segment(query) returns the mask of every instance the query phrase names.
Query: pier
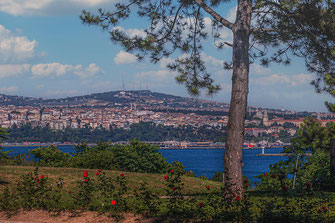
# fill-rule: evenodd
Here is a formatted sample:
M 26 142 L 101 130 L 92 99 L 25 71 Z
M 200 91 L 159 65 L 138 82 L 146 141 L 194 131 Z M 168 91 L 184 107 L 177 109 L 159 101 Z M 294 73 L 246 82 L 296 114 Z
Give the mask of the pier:
M 288 153 L 265 153 L 265 149 L 263 146 L 262 151 L 262 153 L 261 154 L 257 154 L 257 156 L 293 156 L 296 154 Z M 312 156 L 312 154 L 310 153 L 306 153 L 305 156 Z

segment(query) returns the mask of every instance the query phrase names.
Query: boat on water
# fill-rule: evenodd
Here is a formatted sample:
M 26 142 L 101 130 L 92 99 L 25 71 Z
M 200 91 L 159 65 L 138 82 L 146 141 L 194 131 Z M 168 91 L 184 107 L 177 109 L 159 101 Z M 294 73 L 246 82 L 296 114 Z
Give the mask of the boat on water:
M 257 145 L 253 143 L 244 143 L 243 145 L 243 149 L 253 149 L 257 148 Z

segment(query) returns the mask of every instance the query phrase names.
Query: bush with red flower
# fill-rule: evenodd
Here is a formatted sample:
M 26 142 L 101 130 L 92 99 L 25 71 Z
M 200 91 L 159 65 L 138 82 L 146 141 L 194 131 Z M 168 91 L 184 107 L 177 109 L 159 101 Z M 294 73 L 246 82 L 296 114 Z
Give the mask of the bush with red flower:
M 151 190 L 146 182 L 141 182 L 139 186 L 134 189 L 134 193 L 136 200 L 136 206 L 135 213 L 140 214 L 141 214 L 147 217 L 154 216 L 159 216 L 160 207 L 162 204 L 162 199 L 159 199 L 159 195 Z
M 16 196 L 15 200 L 19 203 L 21 207 L 25 209 L 38 208 L 47 208 L 49 199 L 52 188 L 48 184 L 48 179 L 43 175 L 39 175 L 39 169 L 36 167 L 33 173 L 29 172 L 29 173 L 20 177 L 20 181 L 16 184 L 15 188 Z
M 74 204 L 78 206 L 82 210 L 87 210 L 88 207 L 91 201 L 93 196 L 93 192 L 95 191 L 94 181 L 89 176 L 89 174 L 87 170 L 86 169 L 83 173 L 83 178 L 79 178 L 77 187 L 78 188 L 76 192 L 77 193 L 71 193 L 71 198 L 72 196 L 74 200 Z
M 185 214 L 186 210 L 185 209 L 184 197 L 182 193 L 182 191 L 184 184 L 182 181 L 182 177 L 185 173 L 185 171 L 183 167 L 181 167 L 179 162 L 174 162 L 174 163 L 173 167 L 177 167 L 174 169 L 170 169 L 166 175 L 164 175 L 164 182 L 166 186 L 166 196 L 168 196 L 169 197 L 167 207 L 169 216 L 177 216 L 181 218 L 182 219 Z

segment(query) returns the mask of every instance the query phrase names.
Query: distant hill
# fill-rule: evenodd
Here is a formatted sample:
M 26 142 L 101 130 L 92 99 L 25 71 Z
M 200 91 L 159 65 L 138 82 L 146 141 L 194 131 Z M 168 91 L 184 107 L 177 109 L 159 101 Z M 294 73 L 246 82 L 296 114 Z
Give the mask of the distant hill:
M 148 90 L 141 90 L 139 91 L 113 91 L 101 93 L 96 93 L 88 95 L 69 97 L 57 99 L 47 99 L 37 98 L 0 94 L 0 106 L 6 106 L 10 105 L 19 106 L 39 106 L 43 107 L 60 106 L 127 106 L 131 103 L 133 103 L 137 106 L 145 107 L 146 106 L 169 106 L 170 108 L 179 107 L 187 108 L 208 107 L 209 104 L 225 104 L 214 102 L 185 97 L 171 95 L 162 93 L 152 92 Z
M 37 106 L 44 100 L 41 98 L 35 98 L 19 96 L 14 96 L 10 95 L 0 94 L 0 106 L 6 106 L 10 105 L 19 106 L 23 106 L 32 105 Z
M 139 90 L 137 91 L 113 91 L 80 96 L 69 97 L 57 99 L 46 99 L 0 94 L 0 106 L 10 106 L 8 105 L 21 106 L 48 107 L 62 106 L 79 107 L 129 107 L 134 106 L 139 109 L 143 109 L 172 112 L 176 111 L 188 112 L 197 111 L 196 113 L 200 114 L 199 111 L 211 111 L 205 114 L 227 115 L 229 108 L 229 104 L 205 100 L 194 98 L 177 96 L 169 94 L 154 92 L 147 90 Z M 301 112 L 297 113 L 281 109 L 262 108 L 258 108 L 254 106 L 249 106 L 247 111 L 256 111 L 256 109 L 265 110 L 276 115 L 285 113 L 286 114 L 292 114 L 292 117 L 305 117 L 313 113 L 307 112 Z

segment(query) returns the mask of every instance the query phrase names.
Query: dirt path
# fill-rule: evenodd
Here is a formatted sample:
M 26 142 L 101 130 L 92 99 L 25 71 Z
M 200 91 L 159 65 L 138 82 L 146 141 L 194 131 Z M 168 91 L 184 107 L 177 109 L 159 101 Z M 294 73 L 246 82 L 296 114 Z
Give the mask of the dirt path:
M 0 223 L 108 223 L 116 222 L 116 221 L 103 215 L 99 215 L 98 213 L 92 212 L 85 212 L 80 214 L 80 216 L 69 213 L 68 212 L 62 213 L 56 216 L 52 216 L 49 212 L 43 211 L 37 210 L 39 211 L 22 211 L 14 215 L 8 219 L 4 212 L 0 212 Z M 153 219 L 145 219 L 139 216 L 135 216 L 130 213 L 124 213 L 124 219 L 119 222 L 124 223 L 149 223 L 154 222 Z

